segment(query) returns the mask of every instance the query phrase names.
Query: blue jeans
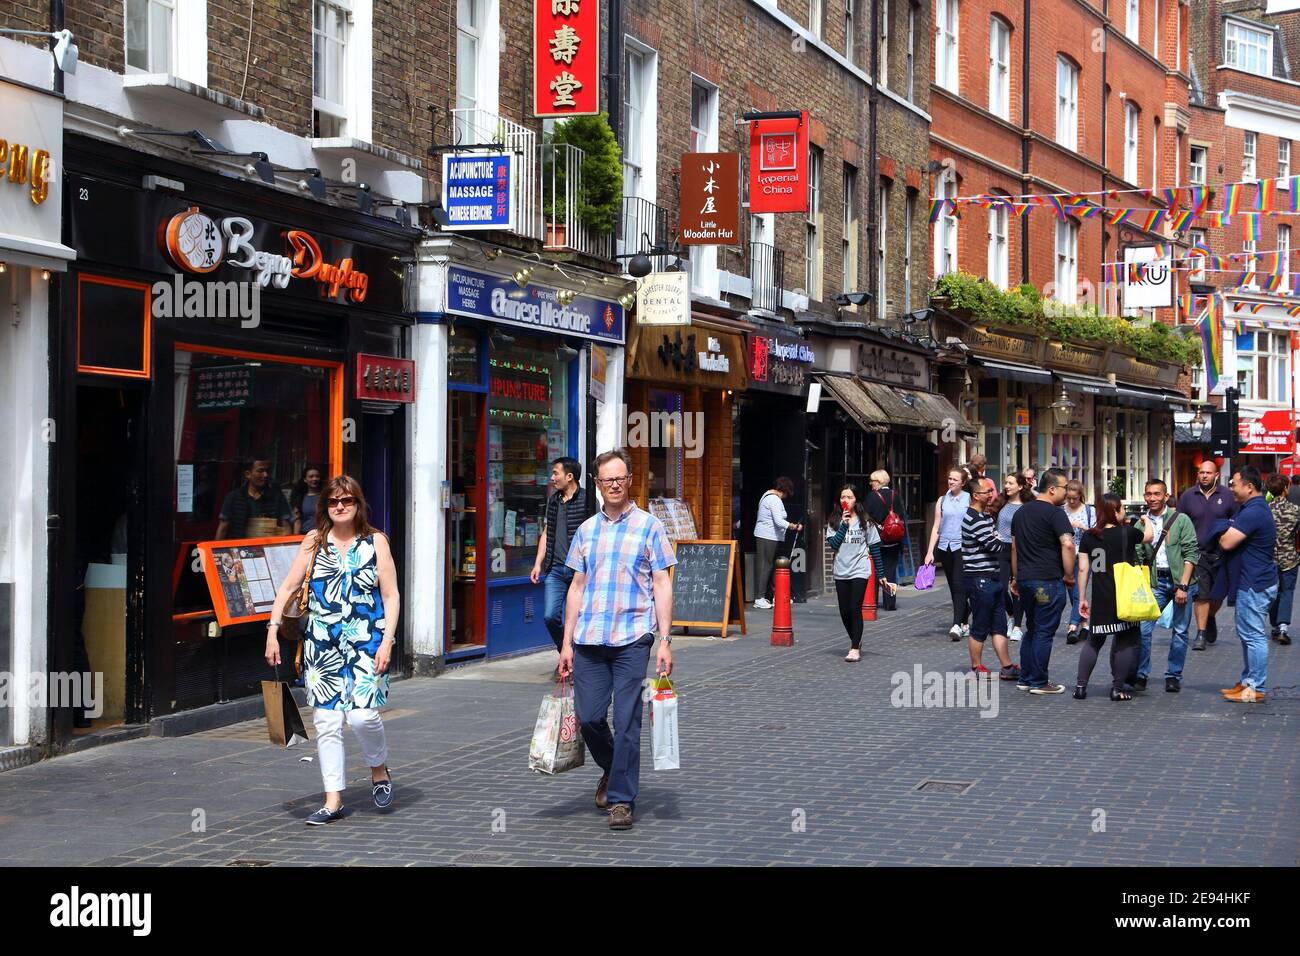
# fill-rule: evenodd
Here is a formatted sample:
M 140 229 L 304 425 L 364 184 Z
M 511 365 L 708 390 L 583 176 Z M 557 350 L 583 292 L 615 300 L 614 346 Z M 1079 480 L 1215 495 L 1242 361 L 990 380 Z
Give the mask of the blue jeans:
M 1048 682 L 1048 670 L 1053 640 L 1066 604 L 1066 587 L 1060 579 L 1027 581 L 1017 582 L 1026 619 L 1025 635 L 1021 643 L 1021 682 L 1032 688 L 1045 686 Z
M 1264 693 L 1267 677 L 1268 653 L 1267 614 L 1269 607 L 1277 596 L 1278 584 L 1263 590 L 1240 589 L 1236 597 L 1235 616 L 1237 633 L 1242 643 L 1244 666 L 1240 683 L 1252 687 L 1260 693 Z
M 1300 572 L 1300 567 L 1279 571 L 1279 583 L 1278 592 L 1273 604 L 1270 608 L 1270 624 L 1275 628 L 1282 624 L 1289 625 L 1291 621 L 1291 616 L 1297 579 L 1297 572 Z
M 1007 619 L 1002 586 L 997 577 L 979 577 L 965 576 L 964 585 L 971 608 L 970 629 L 970 638 L 982 643 L 992 634 L 1005 635 L 1007 630 Z
M 599 645 L 574 645 L 574 688 L 575 710 L 585 743 L 595 761 L 609 777 L 607 796 L 609 805 L 625 804 L 634 809 L 639 786 L 640 750 L 643 709 L 641 696 L 654 635 L 648 633 L 634 643 L 618 647 Z M 614 728 L 612 733 L 606 718 L 612 696 Z
M 563 645 L 565 610 L 567 594 L 574 572 L 564 564 L 555 564 L 543 579 L 544 593 L 544 623 L 559 652 Z
M 1171 640 L 1165 677 L 1181 679 L 1188 648 L 1188 638 L 1192 607 L 1198 586 L 1193 582 L 1189 586 L 1187 603 L 1181 606 L 1175 605 L 1171 634 Z M 1141 625 L 1141 648 L 1137 676 L 1144 679 L 1148 678 L 1151 670 L 1151 642 L 1155 621 L 1143 621 Z M 1172 578 L 1158 577 L 1153 592 L 1157 603 L 1163 609 L 1176 593 L 1176 583 Z

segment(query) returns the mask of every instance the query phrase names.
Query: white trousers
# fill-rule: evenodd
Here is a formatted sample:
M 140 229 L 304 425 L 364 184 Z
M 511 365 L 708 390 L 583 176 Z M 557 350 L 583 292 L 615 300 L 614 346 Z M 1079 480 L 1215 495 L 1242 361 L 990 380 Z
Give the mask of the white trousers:
M 372 768 L 386 764 L 388 754 L 383 722 L 377 709 L 353 709 L 345 711 L 315 707 L 312 720 L 316 731 L 321 774 L 326 792 L 343 792 L 346 788 L 346 765 L 343 738 L 344 713 L 356 737 L 367 765 Z

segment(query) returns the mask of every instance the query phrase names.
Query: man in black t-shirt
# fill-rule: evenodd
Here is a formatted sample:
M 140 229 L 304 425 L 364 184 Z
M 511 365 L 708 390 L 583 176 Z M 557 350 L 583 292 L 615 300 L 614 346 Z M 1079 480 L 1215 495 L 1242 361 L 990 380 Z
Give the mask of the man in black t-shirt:
M 289 534 L 291 515 L 287 501 L 270 480 L 270 461 L 265 459 L 257 459 L 249 462 L 243 472 L 243 483 L 224 498 L 220 511 L 216 539 L 236 539 L 248 537 L 247 528 L 251 518 L 270 518 L 275 520 L 279 534 Z
M 539 538 L 536 559 L 529 579 L 535 584 L 544 582 L 544 622 L 559 651 L 563 646 L 565 601 L 573 572 L 566 564 L 569 547 L 578 529 L 591 514 L 587 508 L 587 498 L 579 482 L 581 463 L 570 457 L 560 457 L 552 463 L 552 484 L 556 490 L 545 505 L 543 530 Z
M 1073 586 L 1076 562 L 1076 551 L 1073 529 L 1061 506 L 1065 499 L 1067 476 L 1059 470 L 1050 468 L 1040 476 L 1037 499 L 1022 506 L 1012 520 L 1012 575 L 1010 586 L 1013 593 L 1021 598 L 1026 617 L 1026 633 L 1021 645 L 1021 679 L 1017 686 L 1034 694 L 1062 694 L 1065 686 L 1049 682 L 1048 671 L 1052 643 L 1065 606 L 1068 586 Z

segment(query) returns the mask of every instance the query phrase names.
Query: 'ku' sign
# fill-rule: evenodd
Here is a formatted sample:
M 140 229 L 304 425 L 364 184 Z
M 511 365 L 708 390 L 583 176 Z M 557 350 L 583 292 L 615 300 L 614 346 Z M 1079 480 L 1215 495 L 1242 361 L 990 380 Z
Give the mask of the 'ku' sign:
M 579 115 L 596 115 L 599 111 L 599 90 L 600 82 L 599 59 L 600 34 L 599 23 L 599 0 L 534 0 L 534 114 L 539 117 L 557 117 Z
M 750 214 L 806 212 L 808 200 L 807 174 L 809 141 L 808 114 L 804 110 L 798 118 L 762 118 L 754 120 L 750 127 Z

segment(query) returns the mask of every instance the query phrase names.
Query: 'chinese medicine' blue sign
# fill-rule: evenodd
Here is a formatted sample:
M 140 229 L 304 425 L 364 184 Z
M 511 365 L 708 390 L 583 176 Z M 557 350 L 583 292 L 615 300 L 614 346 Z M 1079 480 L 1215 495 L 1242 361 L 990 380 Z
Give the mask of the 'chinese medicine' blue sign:
M 521 291 L 513 281 L 502 277 L 453 267 L 448 270 L 447 312 L 606 342 L 624 343 L 624 310 L 616 303 L 579 295 L 566 306 L 559 303 L 556 289 L 531 284 Z
M 447 214 L 449 230 L 514 230 L 514 218 L 512 157 L 508 154 L 444 154 L 443 159 L 443 206 Z

